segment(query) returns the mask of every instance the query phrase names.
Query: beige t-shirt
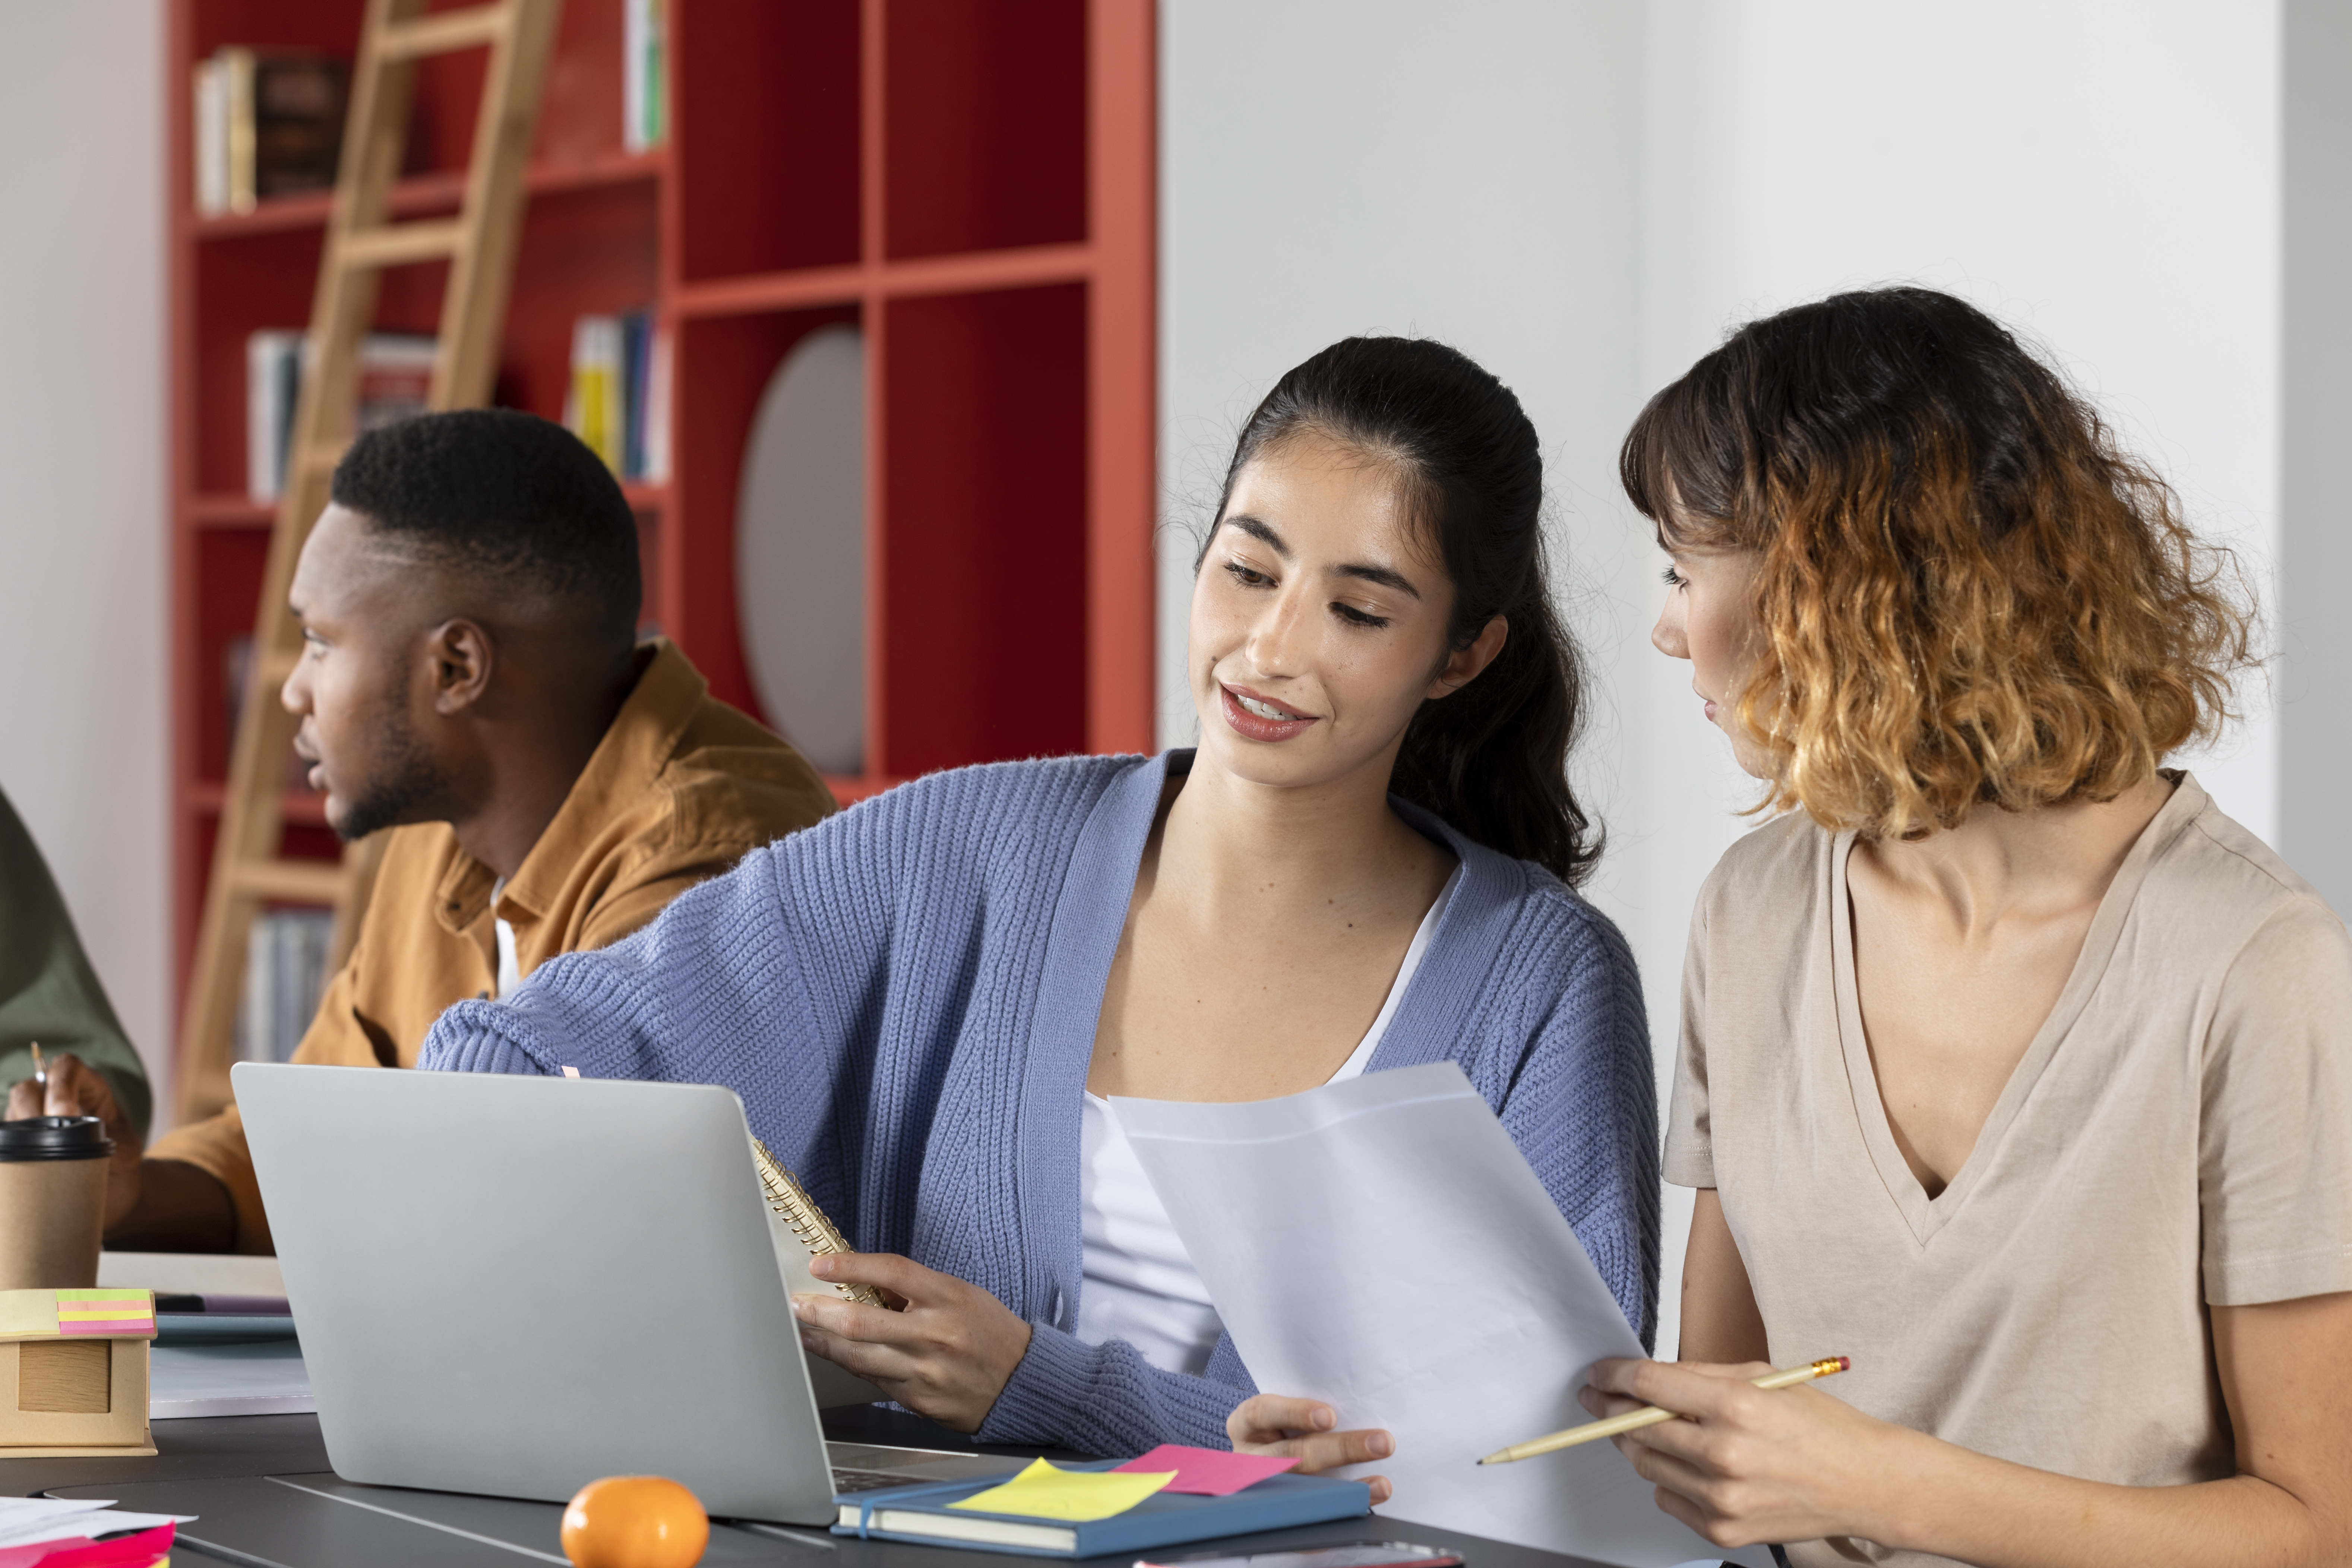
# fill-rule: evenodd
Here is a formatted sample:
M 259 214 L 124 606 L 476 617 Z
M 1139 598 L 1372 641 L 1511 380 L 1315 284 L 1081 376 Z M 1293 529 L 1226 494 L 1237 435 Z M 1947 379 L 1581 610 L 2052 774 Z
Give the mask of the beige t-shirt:
M 1931 1201 L 1906 1164 L 1883 1110 L 1857 1009 L 1844 868 L 1853 839 L 1797 817 L 1760 826 L 1728 852 L 1702 889 L 1685 963 L 1682 1042 L 1664 1168 L 1667 1181 L 1717 1189 L 1761 1310 L 1775 1364 L 1849 1354 L 1854 1368 L 1822 1389 L 1868 1413 L 1987 1454 L 2083 1479 L 2154 1487 L 2232 1475 L 2233 1449 L 2210 1347 L 2207 1310 L 2352 1289 L 2352 937 L 2315 892 L 2185 776 L 2126 858 L 2095 916 L 2076 965 L 1949 1187 Z M 1796 1564 L 1945 1563 L 1858 1542 L 1792 1545 Z

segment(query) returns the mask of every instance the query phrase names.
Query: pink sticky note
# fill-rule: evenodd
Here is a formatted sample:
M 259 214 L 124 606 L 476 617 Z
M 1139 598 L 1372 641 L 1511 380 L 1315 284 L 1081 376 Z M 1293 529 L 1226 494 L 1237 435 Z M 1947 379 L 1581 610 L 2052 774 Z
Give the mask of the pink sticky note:
M 1151 1473 L 1176 1472 L 1175 1477 L 1162 1490 L 1213 1496 L 1231 1495 L 1267 1478 L 1292 1469 L 1299 1461 L 1295 1458 L 1235 1453 L 1163 1444 L 1141 1457 L 1116 1468 L 1117 1471 Z

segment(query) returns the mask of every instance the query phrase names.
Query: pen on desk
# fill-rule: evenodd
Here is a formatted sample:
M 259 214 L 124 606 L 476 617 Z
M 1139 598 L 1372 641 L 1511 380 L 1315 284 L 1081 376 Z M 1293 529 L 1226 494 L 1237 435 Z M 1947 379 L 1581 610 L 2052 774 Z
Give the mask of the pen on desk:
M 1477 1460 L 1480 1465 L 1512 1462 L 1681 1417 L 1680 1414 L 1653 1405 L 1615 1417 L 1598 1420 L 1504 1448 Z M 1778 1370 L 1750 1380 L 1754 1386 L 1764 1389 L 1784 1388 L 1850 1369 L 1850 1358 L 1840 1356 L 1818 1360 L 1800 1366 Z

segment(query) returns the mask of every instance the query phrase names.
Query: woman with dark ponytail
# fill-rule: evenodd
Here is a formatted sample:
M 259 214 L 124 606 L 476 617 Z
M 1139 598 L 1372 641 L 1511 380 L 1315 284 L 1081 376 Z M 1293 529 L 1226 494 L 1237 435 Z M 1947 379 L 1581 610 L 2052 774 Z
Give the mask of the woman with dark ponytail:
M 1581 884 L 1601 848 L 1567 781 L 1566 759 L 1581 724 L 1582 672 L 1577 648 L 1552 608 L 1540 523 L 1542 466 L 1537 434 L 1510 390 L 1465 355 L 1434 342 L 1400 338 L 1355 338 L 1333 345 L 1285 375 L 1245 425 L 1227 475 L 1220 518 L 1230 509 L 1234 485 L 1250 465 L 1289 442 L 1318 436 L 1384 466 L 1408 511 L 1416 548 L 1435 553 L 1454 593 L 1445 631 L 1448 650 L 1469 648 L 1490 626 L 1503 626 L 1501 647 L 1473 684 L 1421 704 L 1405 731 L 1389 789 L 1486 846 L 1543 866 L 1570 888 Z
M 1599 847 L 1565 773 L 1580 711 L 1580 661 L 1551 608 L 1541 543 L 1541 450 L 1516 396 L 1462 353 L 1427 341 L 1349 339 L 1285 374 L 1244 427 L 1197 567 L 1186 666 L 1202 731 L 1197 750 L 992 764 L 919 779 L 753 854 L 618 947 L 551 962 L 509 998 L 453 1008 L 426 1042 L 426 1068 L 714 1081 L 738 1089 L 753 1128 L 861 1250 L 824 1261 L 827 1279 L 894 1291 L 904 1311 L 805 1296 L 796 1303 L 808 1348 L 873 1381 L 908 1407 L 986 1438 L 1131 1455 L 1160 1442 L 1281 1446 L 1318 1469 L 1385 1457 L 1386 1433 L 1333 1431 L 1335 1413 L 1307 1402 L 1259 1394 L 1117 1121 L 1108 1096 L 1229 1101 L 1290 1094 L 1358 1073 L 1451 1058 L 1488 1100 L 1646 1341 L 1654 1314 L 1659 1220 L 1653 1067 L 1637 974 L 1619 933 L 1575 893 Z M 1046 702 L 1075 700 L 1064 671 L 1006 670 Z

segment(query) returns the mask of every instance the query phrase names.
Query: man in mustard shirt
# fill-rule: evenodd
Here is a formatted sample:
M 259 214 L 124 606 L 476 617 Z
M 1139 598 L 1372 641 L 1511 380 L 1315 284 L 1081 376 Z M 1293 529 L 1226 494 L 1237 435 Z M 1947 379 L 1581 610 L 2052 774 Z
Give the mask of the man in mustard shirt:
M 329 506 L 304 547 L 289 596 L 307 646 L 281 696 L 301 721 L 296 744 L 343 838 L 391 832 L 358 940 L 294 1056 L 296 1062 L 410 1067 L 438 1013 L 458 1000 L 503 993 L 554 954 L 611 943 L 650 921 L 673 898 L 755 848 L 835 809 L 824 784 L 788 743 L 713 698 L 690 663 L 667 640 L 635 641 L 641 587 L 635 516 L 604 463 L 560 426 L 499 409 L 422 416 L 360 437 L 336 470 Z M 110 1185 L 108 1245 L 123 1249 L 270 1251 L 270 1232 L 236 1107 L 166 1135 Z M 9 1114 L 102 1114 L 117 1142 L 139 1136 L 97 1074 L 68 1059 L 53 1071 L 46 1105 L 28 1083 L 12 1091 Z

